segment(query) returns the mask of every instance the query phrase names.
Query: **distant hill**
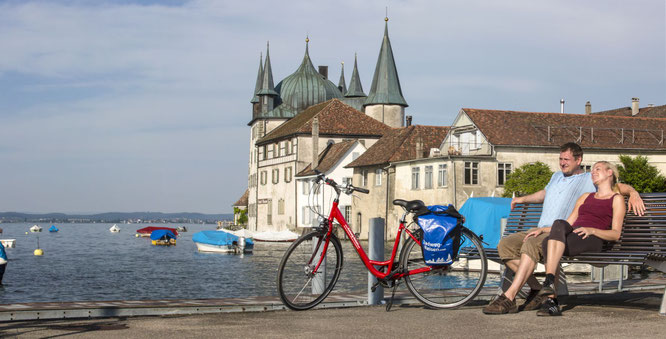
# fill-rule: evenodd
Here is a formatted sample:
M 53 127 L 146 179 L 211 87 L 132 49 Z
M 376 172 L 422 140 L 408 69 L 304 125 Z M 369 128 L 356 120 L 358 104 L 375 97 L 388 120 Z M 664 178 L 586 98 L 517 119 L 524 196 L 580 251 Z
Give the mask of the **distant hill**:
M 5 222 L 33 222 L 38 221 L 65 222 L 120 222 L 124 221 L 165 222 L 180 222 L 195 223 L 204 222 L 211 223 L 224 220 L 233 220 L 233 214 L 208 214 L 188 212 L 174 213 L 150 212 L 113 212 L 85 215 L 81 215 L 58 213 L 34 214 L 30 213 L 8 212 L 0 212 L 0 221 Z

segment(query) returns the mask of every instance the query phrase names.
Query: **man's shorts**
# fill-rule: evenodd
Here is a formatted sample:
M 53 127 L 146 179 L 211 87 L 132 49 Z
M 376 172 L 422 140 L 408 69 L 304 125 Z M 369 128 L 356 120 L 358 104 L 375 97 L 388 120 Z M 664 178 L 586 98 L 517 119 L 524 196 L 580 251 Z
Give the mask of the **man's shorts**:
M 523 241 L 528 233 L 536 229 L 532 229 L 527 231 L 517 232 L 507 236 L 501 239 L 497 247 L 499 256 L 503 261 L 514 260 L 520 260 L 522 254 L 526 254 L 536 263 L 542 262 L 543 258 L 543 254 L 542 243 L 546 237 L 548 237 L 549 233 L 545 232 L 536 237 L 530 237 L 527 241 Z

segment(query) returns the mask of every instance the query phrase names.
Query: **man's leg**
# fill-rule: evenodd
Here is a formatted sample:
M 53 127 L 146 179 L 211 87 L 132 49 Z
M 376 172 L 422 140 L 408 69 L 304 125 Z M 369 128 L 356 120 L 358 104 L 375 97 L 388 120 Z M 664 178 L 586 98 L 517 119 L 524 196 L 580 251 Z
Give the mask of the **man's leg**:
M 541 284 L 534 275 L 533 272 L 534 272 L 534 268 L 532 268 L 532 269 L 527 277 L 526 282 L 530 288 L 534 290 L 538 290 L 541 288 Z M 514 260 L 509 260 L 505 262 L 505 265 L 510 269 L 517 275 L 518 273 L 520 260 L 512 259 Z M 536 267 L 536 262 L 534 266 Z
M 527 254 L 522 254 L 518 267 L 514 270 L 515 274 L 513 281 L 510 287 L 504 293 L 507 298 L 511 300 L 514 300 L 516 296 L 523 286 L 527 281 L 530 276 L 536 280 L 533 275 L 536 264 Z M 535 289 L 540 289 L 540 284 L 537 282 L 539 286 L 538 288 L 532 288 Z

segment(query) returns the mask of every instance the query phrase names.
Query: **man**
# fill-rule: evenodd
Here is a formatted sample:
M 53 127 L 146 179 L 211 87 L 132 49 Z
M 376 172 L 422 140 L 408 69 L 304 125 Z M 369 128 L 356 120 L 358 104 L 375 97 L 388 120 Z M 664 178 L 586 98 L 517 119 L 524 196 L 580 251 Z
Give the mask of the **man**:
M 543 203 L 543 208 L 538 227 L 550 227 L 556 219 L 566 219 L 572 212 L 578 198 L 585 193 L 597 192 L 589 173 L 585 173 L 580 166 L 582 161 L 583 151 L 580 146 L 571 142 L 560 146 L 559 164 L 561 171 L 553 174 L 550 181 L 544 189 L 530 195 L 513 198 L 511 204 L 511 210 L 518 204 L 525 203 Z M 498 245 L 498 253 L 508 269 L 512 270 L 515 274 L 511 287 L 482 310 L 487 314 L 502 314 L 519 312 L 514 298 L 526 282 L 531 290 L 521 310 L 534 310 L 541 307 L 547 297 L 538 293 L 542 286 L 533 275 L 536 264 L 543 260 L 542 242 L 550 234 L 545 232 L 535 237 L 525 238 L 529 231 L 515 233 L 502 239 Z M 625 184 L 619 184 L 620 193 L 629 197 L 628 206 L 637 215 L 643 215 L 645 208 L 642 200 L 634 188 Z

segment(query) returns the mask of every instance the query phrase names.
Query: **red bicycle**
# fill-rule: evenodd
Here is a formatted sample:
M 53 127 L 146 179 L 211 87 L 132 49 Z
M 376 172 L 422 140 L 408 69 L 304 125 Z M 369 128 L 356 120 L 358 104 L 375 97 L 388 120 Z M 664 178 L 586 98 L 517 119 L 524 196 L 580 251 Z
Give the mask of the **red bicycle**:
M 385 261 L 370 260 L 338 208 L 339 198 L 342 192 L 349 195 L 354 192 L 369 193 L 367 189 L 355 187 L 351 184 L 339 185 L 329 178 L 319 175 L 314 183 L 313 190 L 320 188 L 324 183 L 332 187 L 336 194 L 328 216 L 320 215 L 320 224 L 310 232 L 303 235 L 292 244 L 282 258 L 278 269 L 277 284 L 280 298 L 287 307 L 294 310 L 306 310 L 316 306 L 326 298 L 335 286 L 343 266 L 343 254 L 340 240 L 334 233 L 335 221 L 341 226 L 366 267 L 378 280 L 373 289 L 380 285 L 395 290 L 403 279 L 410 293 L 429 308 L 452 308 L 462 306 L 471 300 L 479 293 L 485 282 L 487 271 L 487 262 L 481 239 L 470 230 L 463 226 L 461 233 L 461 246 L 456 260 L 453 264 L 444 266 L 427 266 L 424 261 L 421 246 L 422 231 L 414 222 L 406 223 L 406 217 L 427 208 L 421 200 L 408 201 L 397 199 L 392 203 L 402 207 L 406 212 L 402 215 L 390 258 Z M 400 252 L 399 261 L 395 260 L 404 230 L 406 239 Z M 393 298 L 393 294 L 387 305 L 389 311 Z

